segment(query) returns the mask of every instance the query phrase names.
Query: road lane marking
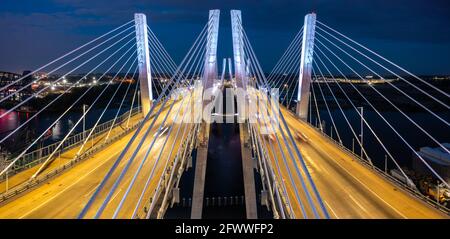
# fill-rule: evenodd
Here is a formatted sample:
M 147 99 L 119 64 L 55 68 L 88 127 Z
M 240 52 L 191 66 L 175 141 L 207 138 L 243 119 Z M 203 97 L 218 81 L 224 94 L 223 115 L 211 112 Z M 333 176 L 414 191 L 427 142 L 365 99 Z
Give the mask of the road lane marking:
M 340 219 L 337 215 L 336 213 L 332 208 L 327 202 L 326 200 L 323 200 L 325 204 L 332 213 L 336 218 L 336 219 Z
M 370 213 L 368 213 L 368 211 L 350 194 L 352 193 L 350 193 L 346 190 L 345 190 L 349 198 L 361 209 L 366 213 L 367 213 L 370 218 Z
M 100 167 L 102 166 L 112 158 L 116 156 L 119 152 L 120 151 L 117 151 L 111 156 L 98 165 L 90 171 L 68 186 L 67 187 L 56 194 L 42 203 L 32 209 L 25 214 L 18 218 L 21 219 L 27 216 L 33 212 L 40 208 L 55 198 L 60 195 L 67 190 L 72 187 L 85 178 Z
M 94 188 L 87 193 L 86 193 L 84 197 L 87 197 L 88 196 L 95 191 L 98 187 L 99 186 L 95 186 Z
M 50 201 L 64 192 L 68 189 L 72 187 L 80 181 L 85 178 L 98 168 L 103 165 L 107 162 L 113 157 L 117 155 L 120 152 L 118 151 L 117 150 L 114 154 L 105 160 L 99 165 L 92 170 L 90 171 L 82 177 L 78 179 L 78 180 L 71 184 L 67 187 L 52 197 L 35 207 L 31 210 L 29 211 L 25 214 L 20 217 L 21 218 L 23 218 L 35 211 L 39 208 L 46 204 Z M 94 189 L 95 190 L 97 187 L 94 188 Z M 92 192 L 91 190 L 90 194 Z M 119 150 L 121 151 L 123 150 Z M 166 110 L 167 112 L 167 109 Z
M 406 219 L 407 217 L 390 204 L 382 198 L 376 193 L 351 173 L 339 163 L 336 161 L 331 160 L 331 161 L 336 163 L 336 165 L 337 165 L 346 172 L 353 178 L 369 191 L 379 199 L 387 205 L 397 213 L 401 216 Z M 326 154 L 330 159 L 332 158 L 324 149 L 323 153 Z M 326 146 L 326 143 L 322 143 L 325 144 Z
M 333 162 L 346 172 L 370 192 L 383 202 L 397 213 L 404 218 L 408 218 L 407 217 L 382 198 L 376 193 L 352 174 L 339 163 L 336 161 L 330 160 Z M 295 119 L 294 118 L 294 123 L 300 123 L 300 125 L 307 129 L 309 128 L 305 126 L 301 122 Z M 327 150 L 324 150 L 320 152 L 322 152 L 327 155 L 331 160 L 332 158 L 326 151 Z M 340 150 L 332 145 L 332 149 L 337 150 L 339 151 Z M 329 143 L 327 142 L 323 142 L 322 145 L 326 145 Z M 321 139 L 320 135 L 318 134 L 319 138 L 318 136 L 317 138 Z M 317 146 L 317 142 L 312 143 Z M 316 132 L 313 131 L 313 136 Z M 340 157 L 343 158 L 345 161 L 345 157 Z M 319 147 L 314 147 L 317 148 Z
M 120 188 L 117 192 L 111 199 L 108 203 L 112 202 L 122 190 L 122 188 Z

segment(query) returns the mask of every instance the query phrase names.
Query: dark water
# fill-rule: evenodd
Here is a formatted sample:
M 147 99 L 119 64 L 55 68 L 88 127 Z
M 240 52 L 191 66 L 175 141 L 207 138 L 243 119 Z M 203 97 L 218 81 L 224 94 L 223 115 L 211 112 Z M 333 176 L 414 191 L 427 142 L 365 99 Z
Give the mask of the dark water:
M 213 123 L 210 127 L 210 136 L 209 140 L 204 192 L 204 204 L 202 218 L 245 218 L 245 204 L 241 203 L 244 193 L 241 155 L 239 129 L 238 124 L 221 124 Z M 181 202 L 168 209 L 164 218 L 190 218 L 191 208 L 191 203 L 195 173 L 196 153 L 194 149 L 193 155 L 193 167 L 188 169 L 182 176 L 179 187 Z M 230 199 L 233 196 L 233 205 L 225 205 L 224 198 Z M 219 207 L 219 198 L 221 198 L 221 204 Z M 239 205 L 235 205 L 238 200 Z
M 15 152 L 20 150 L 32 142 L 44 132 L 55 120 L 61 116 L 63 112 L 43 112 L 34 118 L 15 133 L 10 136 L 1 146 L 11 152 Z M 82 116 L 83 112 L 79 111 L 71 111 L 67 113 L 51 127 L 52 134 L 49 138 L 45 140 L 44 145 L 47 145 L 62 140 L 71 129 L 72 129 Z M 0 138 L 4 138 L 12 132 L 18 127 L 26 122 L 34 114 L 30 113 L 11 112 L 0 119 Z M 96 122 L 104 109 L 98 108 L 93 108 L 88 113 L 85 120 L 86 125 L 86 129 L 92 128 Z M 113 119 L 119 107 L 108 108 L 102 118 L 100 123 Z M 81 120 L 72 134 L 83 131 L 83 120 Z M 125 112 L 130 110 L 130 106 L 124 104 L 119 112 L 119 116 Z M 0 110 L 1 115 L 6 110 Z
M 377 136 L 396 161 L 402 166 L 411 168 L 413 151 L 417 151 L 424 146 L 436 147 L 439 145 L 423 132 L 389 103 L 373 90 L 373 87 L 379 91 L 425 131 L 439 142 L 444 143 L 450 142 L 450 132 L 448 126 L 423 108 L 400 93 L 388 84 L 377 84 L 371 87 L 366 84 L 356 84 L 357 91 L 349 84 L 339 84 L 347 95 L 343 94 L 342 90 L 335 84 L 329 84 L 329 88 L 324 83 L 314 83 L 314 88 L 311 99 L 315 94 L 321 120 L 325 122 L 325 133 L 332 135 L 334 139 L 338 140 L 338 133 L 345 147 L 351 150 L 353 139 L 355 152 L 359 155 L 361 149 L 350 127 L 351 126 L 358 138 L 361 131 L 361 117 L 347 100 L 348 96 L 355 106 L 364 108 L 364 117 Z M 446 121 L 450 121 L 450 111 L 416 89 L 402 81 L 392 83 L 419 102 L 425 107 Z M 364 148 L 374 164 L 380 168 L 384 169 L 386 151 L 371 132 L 368 126 L 364 124 L 363 130 L 364 134 Z M 407 80 L 446 104 L 450 104 L 449 99 L 424 84 L 413 79 Z M 446 92 L 450 92 L 450 84 L 446 81 L 433 81 L 428 79 L 429 83 Z M 359 95 L 358 90 L 368 100 L 403 138 L 407 143 L 403 141 L 363 98 Z M 311 100 L 311 124 L 319 126 L 315 100 Z M 280 97 L 292 100 L 291 96 L 296 96 L 298 92 L 294 91 Z M 387 162 L 388 169 L 396 167 L 389 156 Z M 348 124 L 336 103 L 335 96 L 349 122 Z M 326 108 L 325 100 L 330 108 L 331 117 Z M 334 128 L 331 118 L 335 121 L 337 132 Z M 291 101 L 290 108 L 295 107 L 295 103 Z M 319 89 L 319 84 L 323 91 L 323 97 Z M 330 88 L 334 94 L 330 94 Z
M 370 126 L 393 157 L 401 166 L 411 167 L 413 151 L 408 146 L 383 120 L 377 113 L 368 107 L 364 107 L 364 117 Z M 438 145 L 428 136 L 419 129 L 404 116 L 399 112 L 381 112 L 381 114 L 392 126 L 411 146 L 415 150 L 419 150 L 420 147 L 428 146 L 437 147 Z M 450 142 L 450 133 L 447 127 L 428 112 L 406 112 L 407 115 L 440 143 Z M 386 152 L 367 126 L 364 124 L 363 133 L 364 131 L 364 147 L 375 165 L 384 169 L 385 158 Z M 352 141 L 355 137 L 345 119 L 339 109 L 333 109 L 330 111 L 334 120 L 341 139 L 347 148 L 352 149 Z M 360 115 L 353 109 L 344 109 L 343 111 L 356 134 L 359 135 L 361 127 L 360 125 L 361 119 Z M 334 139 L 338 139 L 336 131 L 335 132 L 328 110 L 319 110 L 321 120 L 325 122 L 325 132 L 329 135 L 333 134 Z M 450 112 L 441 112 L 440 114 L 445 120 L 450 120 Z M 312 124 L 316 125 L 317 113 L 313 107 Z M 360 146 L 355 138 L 355 153 L 360 154 Z M 392 168 L 395 166 L 392 161 L 388 159 L 388 168 Z
M 182 174 L 179 185 L 180 193 L 180 203 L 175 204 L 171 207 L 168 208 L 164 217 L 168 219 L 186 219 L 190 218 L 191 214 L 191 207 L 194 181 L 195 173 L 196 153 L 196 149 L 194 149 L 191 155 L 192 157 L 192 167 L 189 168 Z
M 130 109 L 135 86 L 123 84 L 114 84 L 109 87 L 103 85 L 89 89 L 83 88 L 75 88 L 56 101 L 54 100 L 61 95 L 51 94 L 43 98 L 38 98 L 30 100 L 27 104 L 27 106 L 38 111 L 45 105 L 52 104 L 48 108 L 25 124 L 25 122 L 33 116 L 33 113 L 27 113 L 13 112 L 0 118 L 0 138 L 3 139 L 16 128 L 23 125 L 20 130 L 12 135 L 3 143 L 0 146 L 8 151 L 12 153 L 16 153 L 29 145 L 38 137 L 64 113 L 70 105 L 73 108 L 54 124 L 50 130 L 52 134 L 43 142 L 38 142 L 43 145 L 47 145 L 60 140 L 64 138 L 69 131 L 77 124 L 73 133 L 81 132 L 83 128 L 83 119 L 78 125 L 77 122 L 83 113 L 82 108 L 83 104 L 87 105 L 86 110 L 92 105 L 92 109 L 88 111 L 85 121 L 87 129 L 91 128 L 95 123 L 103 111 L 108 102 L 111 102 L 108 108 L 100 121 L 100 123 L 113 119 L 120 106 L 121 101 L 124 100 L 119 116 Z M 4 108 L 10 108 L 12 105 L 5 104 Z M 0 114 L 4 113 L 5 109 L 0 109 Z M 133 102 L 135 108 L 137 103 Z M 111 98 L 115 93 L 115 98 Z
M 208 158 L 206 171 L 205 194 L 205 204 L 208 197 L 212 204 L 212 197 L 215 200 L 220 197 L 237 197 L 242 198 L 244 194 L 243 180 L 242 161 L 240 144 L 239 129 L 238 124 L 221 124 L 213 123 L 211 127 L 208 152 Z M 230 206 L 217 206 L 205 207 L 203 211 L 203 218 L 245 218 L 245 204 Z
M 224 124 L 212 124 L 211 127 L 205 189 L 205 198 L 220 197 L 237 197 L 244 196 L 239 129 L 237 124 Z M 411 167 L 413 151 L 395 134 L 377 113 L 368 106 L 364 106 L 364 117 L 388 150 L 401 166 Z M 399 112 L 384 109 L 380 112 L 385 118 L 404 138 L 411 146 L 413 150 L 417 150 L 421 147 L 428 146 L 437 147 L 436 143 L 432 140 Z M 13 135 L 2 147 L 6 147 L 12 150 L 17 150 L 25 146 L 27 141 L 33 140 L 47 128 L 61 113 L 44 113 L 34 119 L 18 133 Z M 337 133 L 333 128 L 330 116 L 324 105 L 319 103 L 319 111 L 321 120 L 325 123 L 325 132 L 330 136 L 332 131 L 333 138 L 337 140 L 338 133 L 344 144 L 347 148 L 352 149 L 352 141 L 355 137 L 339 109 L 331 106 L 331 113 L 337 128 Z M 450 142 L 450 133 L 447 126 L 438 120 L 428 112 L 410 111 L 405 110 L 406 114 L 439 142 Z M 384 168 L 386 152 L 371 132 L 368 127 L 364 125 L 364 147 L 372 161 L 378 168 Z M 72 111 L 65 116 L 52 128 L 53 133 L 51 137 L 45 141 L 45 145 L 62 139 L 75 124 L 83 112 Z M 204 218 L 245 218 L 245 205 L 230 207 L 206 207 L 203 214 Z M 27 120 L 32 114 L 13 112 L 0 119 L 0 138 L 2 138 Z M 184 173 L 180 182 L 180 188 L 181 198 L 185 199 L 185 205 L 189 205 L 189 200 L 192 196 L 193 183 L 196 155 L 193 151 L 193 167 Z M 352 108 L 344 107 L 344 113 L 357 136 L 360 134 L 360 115 Z M 190 207 L 178 205 L 167 211 L 166 218 L 190 218 Z M 86 128 L 92 127 L 103 109 L 92 109 L 86 119 Z M 117 106 L 107 110 L 101 122 L 112 119 L 116 113 L 118 108 Z M 450 111 L 437 111 L 444 120 L 450 121 Z M 316 110 L 313 104 L 311 119 L 313 126 L 317 121 Z M 261 189 L 259 175 L 255 174 L 258 196 Z M 356 139 L 354 145 L 355 152 L 359 155 L 360 149 Z M 396 167 L 392 161 L 388 160 L 388 169 Z M 124 105 L 121 114 L 130 109 L 130 105 Z M 75 131 L 80 132 L 82 128 L 82 121 Z M 258 212 L 261 216 L 261 207 L 258 202 L 259 208 Z M 381 103 L 374 106 L 382 107 Z M 334 100 L 327 97 L 327 101 Z
M 204 205 L 214 205 L 204 207 L 202 218 L 246 218 L 245 205 L 243 202 L 244 195 L 243 176 L 242 161 L 241 146 L 239 128 L 239 124 L 235 123 L 211 123 L 208 151 L 204 200 Z M 218 201 L 229 197 L 236 199 L 232 206 L 224 206 L 222 201 L 220 207 Z M 223 94 L 223 112 L 225 112 L 227 100 L 226 99 L 225 88 Z M 235 100 L 233 101 L 236 109 Z M 226 121 L 224 116 L 223 122 Z

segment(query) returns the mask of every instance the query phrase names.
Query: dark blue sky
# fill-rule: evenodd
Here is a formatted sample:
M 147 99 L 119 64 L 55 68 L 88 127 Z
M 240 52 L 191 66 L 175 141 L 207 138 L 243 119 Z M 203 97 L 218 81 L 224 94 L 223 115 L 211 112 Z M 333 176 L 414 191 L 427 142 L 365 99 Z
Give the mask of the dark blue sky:
M 133 13 L 140 12 L 147 14 L 148 22 L 175 60 L 179 61 L 192 43 L 196 35 L 207 21 L 209 9 L 221 9 L 221 26 L 219 34 L 219 57 L 230 57 L 232 52 L 229 9 L 242 9 L 244 27 L 265 70 L 269 72 L 303 23 L 303 18 L 306 13 L 314 11 L 318 14 L 318 19 L 377 51 L 388 58 L 418 74 L 450 74 L 450 4 L 448 0 L 380 0 L 366 1 L 358 0 L 266 1 L 246 0 L 197 1 L 179 0 L 124 0 L 120 1 L 104 0 L 2 0 L 0 11 L 0 28 L 2 33 L 0 39 L 0 70 L 20 72 L 25 69 L 33 69 L 99 35 L 133 18 Z

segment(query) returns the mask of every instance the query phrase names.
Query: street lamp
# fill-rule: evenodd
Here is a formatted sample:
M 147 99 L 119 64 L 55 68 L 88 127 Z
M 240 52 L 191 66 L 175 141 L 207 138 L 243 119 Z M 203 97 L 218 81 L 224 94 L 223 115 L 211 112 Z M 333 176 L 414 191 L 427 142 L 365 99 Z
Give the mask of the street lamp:
M 85 130 L 86 126 L 85 122 L 86 116 L 85 117 L 86 110 L 86 106 L 89 106 L 85 104 L 83 104 L 82 108 L 83 106 L 83 140 L 85 140 L 85 134 L 86 128 Z
M 364 117 L 363 115 L 364 111 L 363 112 L 363 108 L 362 106 L 357 108 L 360 109 L 361 120 L 360 123 L 360 139 L 361 147 L 360 156 L 362 160 L 363 158 L 363 141 L 364 137 L 363 136 L 363 125 L 364 127 L 363 123 Z

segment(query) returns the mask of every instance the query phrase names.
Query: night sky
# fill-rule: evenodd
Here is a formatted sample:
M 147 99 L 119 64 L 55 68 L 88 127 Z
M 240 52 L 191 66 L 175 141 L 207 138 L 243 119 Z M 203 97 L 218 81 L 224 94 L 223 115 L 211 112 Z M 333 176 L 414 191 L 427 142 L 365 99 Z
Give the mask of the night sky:
M 124 0 L 120 1 L 102 0 L 2 0 L 0 10 L 0 70 L 19 72 L 26 69 L 34 69 L 72 49 L 132 19 L 135 12 L 146 13 L 150 26 L 176 61 L 180 61 L 207 20 L 209 9 L 221 9 L 219 40 L 219 58 L 232 56 L 229 9 L 242 9 L 244 26 L 265 71 L 270 71 L 303 23 L 304 14 L 316 11 L 319 20 L 373 49 L 417 74 L 450 74 L 450 0 L 375 0 L 371 1 L 353 0 L 272 1 L 240 0 L 199 1 L 177 0 Z

